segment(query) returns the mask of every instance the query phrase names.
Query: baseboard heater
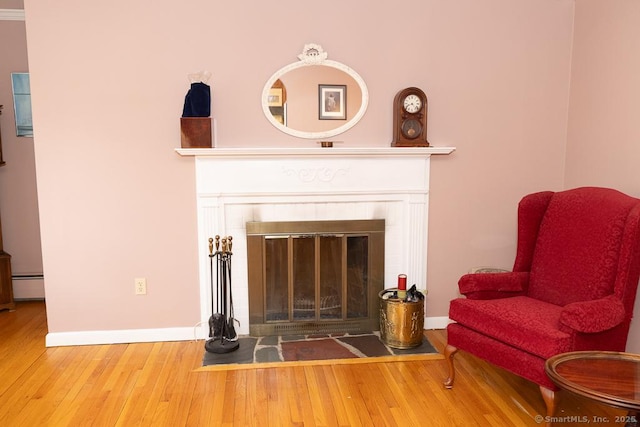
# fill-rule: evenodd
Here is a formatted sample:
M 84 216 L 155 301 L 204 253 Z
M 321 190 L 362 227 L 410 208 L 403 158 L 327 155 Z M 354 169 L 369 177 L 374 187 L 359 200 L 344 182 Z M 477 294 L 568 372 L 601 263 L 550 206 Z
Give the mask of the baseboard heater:
M 44 289 L 44 274 L 14 274 L 12 276 L 14 299 L 17 300 L 44 300 L 45 296 Z

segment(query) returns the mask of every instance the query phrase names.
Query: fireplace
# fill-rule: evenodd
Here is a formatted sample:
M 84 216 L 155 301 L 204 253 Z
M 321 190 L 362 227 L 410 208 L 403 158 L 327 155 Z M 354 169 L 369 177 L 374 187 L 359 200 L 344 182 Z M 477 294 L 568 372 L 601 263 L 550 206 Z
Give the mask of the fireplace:
M 233 293 L 235 317 L 240 323 L 235 327 L 239 335 L 249 334 L 251 322 L 249 305 L 247 223 L 254 222 L 341 221 L 384 219 L 384 287 L 395 287 L 398 273 L 406 273 L 410 284 L 416 283 L 420 289 L 427 289 L 427 252 L 430 156 L 445 155 L 453 151 L 454 147 L 422 147 L 416 148 L 374 147 L 298 148 L 244 148 L 176 149 L 181 156 L 195 156 L 200 288 L 201 326 L 197 334 L 200 338 L 208 335 L 207 321 L 211 314 L 210 274 L 208 252 L 208 239 L 216 235 L 233 235 Z
M 383 289 L 384 273 L 384 220 L 358 220 L 348 221 L 247 222 L 246 227 L 247 238 L 250 336 L 321 333 L 364 332 L 379 329 L 379 315 L 377 294 Z

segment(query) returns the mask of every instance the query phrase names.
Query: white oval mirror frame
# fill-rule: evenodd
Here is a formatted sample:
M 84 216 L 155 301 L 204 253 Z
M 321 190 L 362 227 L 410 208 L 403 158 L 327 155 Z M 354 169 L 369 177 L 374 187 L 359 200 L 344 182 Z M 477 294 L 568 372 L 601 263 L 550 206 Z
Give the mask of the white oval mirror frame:
M 358 123 L 365 113 L 368 105 L 369 96 L 367 87 L 361 76 L 351 68 L 344 64 L 336 61 L 326 59 L 327 55 L 319 44 L 307 44 L 300 55 L 298 55 L 299 61 L 288 65 L 276 71 L 266 83 L 262 93 L 262 107 L 265 116 L 271 124 L 284 133 L 294 136 L 307 139 L 320 139 L 333 137 L 346 131 Z M 352 118 L 342 125 L 334 129 L 316 132 L 310 132 L 289 128 L 278 121 L 273 115 L 270 110 L 268 101 L 271 88 L 275 82 L 288 72 L 297 69 L 310 66 L 325 66 L 334 68 L 344 72 L 354 79 L 360 88 L 361 92 L 361 102 L 359 110 Z

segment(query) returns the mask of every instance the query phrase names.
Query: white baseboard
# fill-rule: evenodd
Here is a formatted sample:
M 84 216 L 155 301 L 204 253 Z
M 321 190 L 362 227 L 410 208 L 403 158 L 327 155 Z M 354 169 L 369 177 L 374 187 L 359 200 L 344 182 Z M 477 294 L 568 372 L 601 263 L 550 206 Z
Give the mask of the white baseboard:
M 21 21 L 25 21 L 25 13 L 24 9 L 0 9 L 0 21 L 4 20 Z
M 12 278 L 14 300 L 40 300 L 45 299 L 44 282 L 44 278 L 41 276 L 23 276 L 17 275 Z
M 446 329 L 447 325 L 452 322 L 447 316 L 442 316 L 440 317 L 425 317 L 424 329 Z
M 177 328 L 145 329 L 100 331 L 84 331 L 68 332 L 48 333 L 45 342 L 45 347 L 88 345 L 117 344 L 130 343 L 177 341 L 187 341 L 191 340 L 202 339 L 201 327 L 179 327 Z
M 66 332 L 48 333 L 45 342 L 46 347 L 86 345 L 94 345 L 173 341 L 179 341 L 202 340 L 207 338 L 208 328 L 205 326 L 201 326 L 172 328 L 150 329 L 117 330 L 107 331 L 86 331 Z M 424 329 L 445 329 L 447 325 L 451 322 L 448 317 L 425 317 Z

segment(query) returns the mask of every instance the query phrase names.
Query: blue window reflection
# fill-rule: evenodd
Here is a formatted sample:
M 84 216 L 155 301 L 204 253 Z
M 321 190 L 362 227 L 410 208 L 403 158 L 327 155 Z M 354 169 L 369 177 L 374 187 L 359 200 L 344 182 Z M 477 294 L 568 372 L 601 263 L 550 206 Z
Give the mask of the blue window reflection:
M 27 73 L 12 73 L 12 83 L 14 99 L 14 105 L 16 124 L 16 132 L 17 136 L 33 136 L 33 129 L 31 103 L 30 85 L 29 74 Z

